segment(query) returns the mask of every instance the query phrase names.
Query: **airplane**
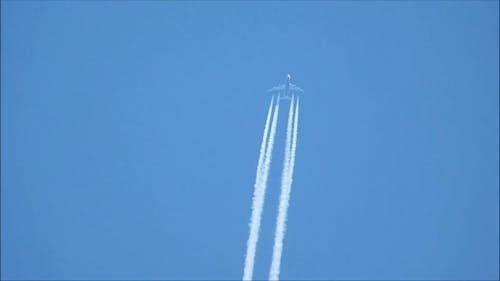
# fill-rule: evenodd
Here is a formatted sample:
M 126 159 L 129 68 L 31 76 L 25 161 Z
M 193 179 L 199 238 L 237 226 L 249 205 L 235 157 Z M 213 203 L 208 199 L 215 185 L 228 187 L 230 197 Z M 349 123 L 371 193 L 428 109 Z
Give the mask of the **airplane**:
M 287 74 L 287 78 L 285 84 L 282 84 L 278 86 L 276 86 L 268 90 L 268 92 L 278 92 L 278 99 L 291 99 L 294 93 L 302 93 L 305 91 L 296 85 L 290 82 L 291 78 L 291 74 Z

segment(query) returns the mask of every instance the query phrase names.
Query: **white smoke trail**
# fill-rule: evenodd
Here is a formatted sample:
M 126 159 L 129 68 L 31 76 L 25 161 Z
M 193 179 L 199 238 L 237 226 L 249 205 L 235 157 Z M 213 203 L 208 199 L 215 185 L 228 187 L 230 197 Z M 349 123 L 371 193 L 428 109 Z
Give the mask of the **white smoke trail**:
M 255 187 L 254 192 L 254 198 L 255 196 L 255 191 L 258 191 L 258 187 L 260 183 L 262 175 L 263 166 L 265 159 L 266 150 L 268 138 L 269 125 L 271 120 L 271 116 L 273 105 L 274 100 L 274 96 L 273 96 L 270 103 L 266 119 L 264 131 L 260 149 L 256 175 L 256 181 L 254 187 Z M 252 208 L 254 207 L 253 205 Z
M 298 125 L 299 117 L 298 119 L 299 109 L 299 97 L 297 97 L 297 100 L 294 115 L 294 127 L 292 144 L 291 153 L 290 169 L 289 182 L 290 187 L 289 193 L 291 190 L 292 183 L 293 181 L 293 176 L 295 160 L 296 152 L 297 139 L 298 131 Z
M 249 237 L 247 243 L 247 249 L 245 261 L 244 271 L 244 275 L 243 279 L 248 281 L 247 277 L 252 275 L 251 272 L 253 270 L 253 266 L 255 253 L 255 249 L 258 238 L 258 229 L 260 225 L 260 211 L 258 207 L 258 202 L 264 199 L 261 188 L 261 182 L 263 166 L 266 152 L 266 146 L 268 138 L 269 125 L 270 123 L 273 106 L 274 97 L 272 97 L 269 107 L 265 124 L 259 155 L 256 174 L 256 178 L 254 186 L 254 192 L 252 202 L 252 212 L 250 221 L 249 226 Z
M 285 236 L 287 214 L 292 183 L 295 158 L 295 154 L 297 139 L 298 127 L 299 99 L 298 96 L 295 111 L 293 113 L 293 98 L 290 106 L 289 119 L 287 127 L 287 135 L 285 151 L 284 169 L 283 169 L 281 190 L 277 221 L 276 226 L 272 261 L 269 276 L 269 280 L 279 280 L 280 267 L 283 245 L 284 234 Z M 292 131 L 291 122 L 292 124 L 292 114 L 294 115 L 293 128 L 293 138 L 292 141 L 290 135 Z
M 267 184 L 267 180 L 271 159 L 279 108 L 279 99 L 276 104 L 271 124 L 271 131 L 268 139 L 269 122 L 270 120 L 273 104 L 274 97 L 273 96 L 268 110 L 259 157 L 257 168 L 253 199 L 251 220 L 249 225 L 250 231 L 247 243 L 247 249 L 243 276 L 243 280 L 252 280 L 257 241 L 258 242 L 261 217 L 264 204 L 264 197 Z

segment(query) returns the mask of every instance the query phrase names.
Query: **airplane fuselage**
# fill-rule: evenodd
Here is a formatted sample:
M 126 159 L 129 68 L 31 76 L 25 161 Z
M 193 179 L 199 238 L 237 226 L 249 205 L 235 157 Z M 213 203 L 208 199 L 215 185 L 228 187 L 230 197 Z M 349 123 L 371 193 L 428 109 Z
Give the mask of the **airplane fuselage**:
M 288 73 L 287 78 L 285 82 L 285 87 L 284 96 L 281 98 L 291 98 L 290 88 L 291 78 L 290 73 L 289 75 Z

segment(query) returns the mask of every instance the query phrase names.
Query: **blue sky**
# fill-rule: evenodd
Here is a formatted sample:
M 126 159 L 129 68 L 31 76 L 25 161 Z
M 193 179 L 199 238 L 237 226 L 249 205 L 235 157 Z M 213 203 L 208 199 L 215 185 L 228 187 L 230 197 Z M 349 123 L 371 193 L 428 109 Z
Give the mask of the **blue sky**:
M 1 279 L 241 279 L 257 158 L 269 97 L 265 90 L 282 82 L 287 72 L 303 90 L 296 161 L 281 271 L 282 279 L 499 279 L 499 1 L 262 2 L 1 1 Z M 254 278 L 266 279 L 269 268 L 282 162 L 286 110 L 282 108 L 256 260 Z

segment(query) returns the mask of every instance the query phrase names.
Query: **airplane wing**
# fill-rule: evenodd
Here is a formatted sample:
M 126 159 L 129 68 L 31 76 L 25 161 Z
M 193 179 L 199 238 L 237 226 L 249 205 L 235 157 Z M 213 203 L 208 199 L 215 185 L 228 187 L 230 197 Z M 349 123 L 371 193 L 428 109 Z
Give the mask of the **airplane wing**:
M 304 90 L 294 84 L 291 84 L 290 82 L 290 91 L 294 91 L 303 93 L 304 91 Z
M 282 85 L 276 86 L 272 88 L 267 90 L 268 92 L 272 92 L 283 91 L 285 89 L 285 85 L 283 83 Z

